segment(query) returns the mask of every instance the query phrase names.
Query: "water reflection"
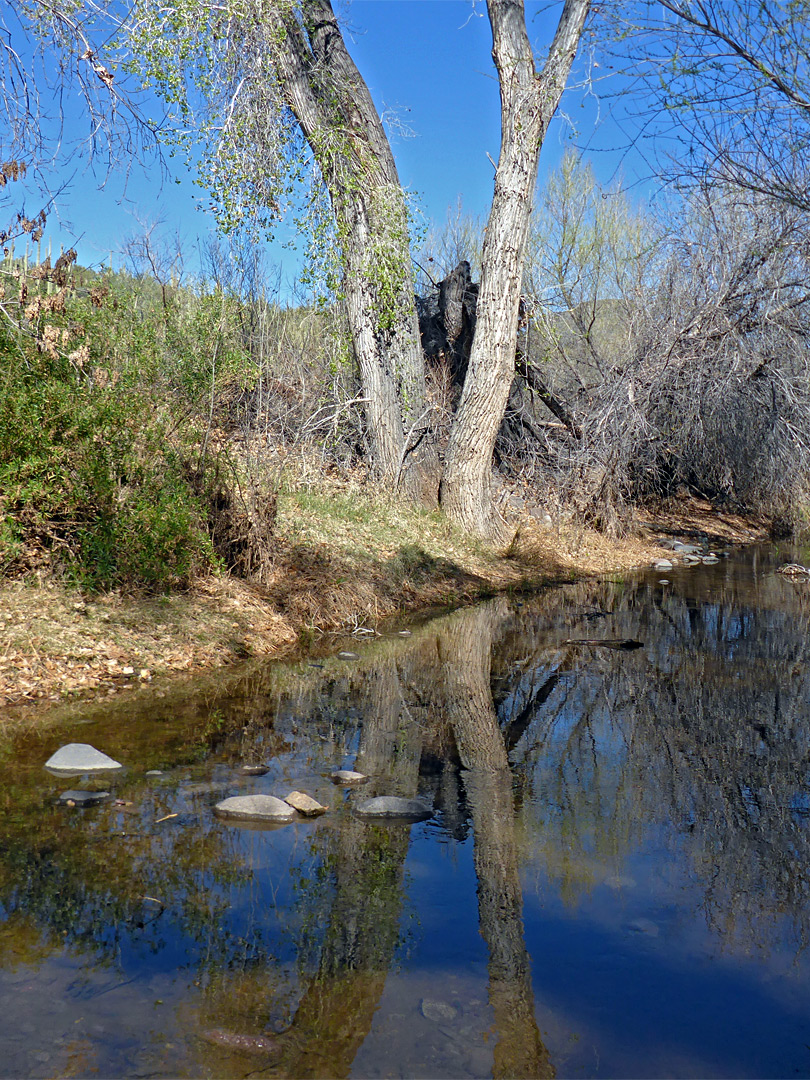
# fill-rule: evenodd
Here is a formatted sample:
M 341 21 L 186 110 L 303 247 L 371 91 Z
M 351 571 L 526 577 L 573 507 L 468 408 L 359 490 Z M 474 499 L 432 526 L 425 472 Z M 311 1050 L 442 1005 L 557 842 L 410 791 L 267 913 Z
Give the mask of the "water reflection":
M 359 663 L 323 658 L 321 667 L 256 667 L 184 700 L 90 713 L 59 732 L 8 738 L 1 748 L 3 813 L 0 822 L 0 1006 L 9 1020 L 3 1075 L 72 1075 L 335 1076 L 772 1075 L 810 1071 L 807 962 L 810 799 L 807 642 L 810 590 L 772 572 L 786 556 L 769 550 L 656 580 L 580 584 L 512 603 L 504 598 L 438 619 L 366 647 Z M 85 811 L 54 805 L 62 784 L 40 768 L 53 750 L 70 740 L 90 741 L 129 767 L 106 782 L 117 801 Z M 270 831 L 236 828 L 215 819 L 211 807 L 224 796 L 251 791 L 284 794 L 297 786 L 332 807 L 326 817 Z M 435 817 L 425 825 L 371 824 L 352 814 L 353 803 L 376 793 L 422 797 L 434 805 Z M 356 768 L 373 778 L 360 792 L 335 789 L 327 775 L 339 767 Z M 625 653 L 571 642 L 598 639 L 639 639 L 644 648 Z M 239 765 L 260 759 L 270 765 L 266 777 L 245 777 Z M 700 1000 L 712 1028 L 693 1019 Z

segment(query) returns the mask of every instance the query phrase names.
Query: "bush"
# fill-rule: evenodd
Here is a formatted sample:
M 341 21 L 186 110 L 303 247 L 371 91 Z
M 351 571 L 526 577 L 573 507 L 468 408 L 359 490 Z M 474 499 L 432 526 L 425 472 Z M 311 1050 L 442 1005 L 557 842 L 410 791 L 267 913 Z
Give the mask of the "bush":
M 0 364 L 3 370 L 0 415 L 0 508 L 4 522 L 0 535 L 0 568 L 19 572 L 45 566 L 61 570 L 85 588 L 156 592 L 187 585 L 194 574 L 212 565 L 214 558 L 203 501 L 187 479 L 197 434 L 191 421 L 180 423 L 169 407 L 141 388 L 102 386 L 62 357 L 39 353 L 24 339 L 6 330 L 0 336 Z

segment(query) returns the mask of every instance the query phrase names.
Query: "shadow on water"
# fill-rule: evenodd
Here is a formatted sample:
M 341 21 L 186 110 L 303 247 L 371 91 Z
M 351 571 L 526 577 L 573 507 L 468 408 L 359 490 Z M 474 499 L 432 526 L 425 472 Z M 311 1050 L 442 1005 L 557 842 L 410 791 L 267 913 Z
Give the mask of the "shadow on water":
M 642 575 L 634 580 L 580 584 L 513 601 L 502 598 L 357 647 L 360 659 L 252 667 L 180 699 L 89 709 L 57 732 L 8 735 L 0 745 L 0 1008 L 4 1017 L 2 1076 L 543 1077 L 560 1076 L 774 1076 L 810 1074 L 810 969 L 806 954 L 810 915 L 810 672 L 805 655 L 810 621 L 810 586 L 777 576 L 775 566 L 798 555 L 769 548 L 739 553 L 717 565 Z M 212 807 L 225 796 L 258 791 L 282 796 L 297 787 L 331 807 L 324 817 L 269 829 L 238 827 L 215 818 Z M 92 742 L 127 768 L 88 782 L 111 792 L 108 802 L 86 809 L 58 804 L 59 793 L 85 782 L 57 780 L 41 768 L 50 753 L 67 741 Z M 354 813 L 357 802 L 378 793 L 423 798 L 435 811 L 429 822 L 372 823 Z M 333 786 L 328 774 L 346 766 L 370 775 L 369 784 L 352 791 Z M 265 776 L 246 776 L 240 766 L 263 761 Z M 633 650 L 600 647 L 599 642 L 642 642 Z

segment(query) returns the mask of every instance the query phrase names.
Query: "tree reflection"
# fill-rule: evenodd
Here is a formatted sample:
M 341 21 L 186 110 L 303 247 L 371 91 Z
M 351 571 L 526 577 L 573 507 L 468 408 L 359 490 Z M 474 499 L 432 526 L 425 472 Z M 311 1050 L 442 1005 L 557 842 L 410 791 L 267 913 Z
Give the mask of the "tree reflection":
M 495 686 L 499 720 L 504 732 L 520 730 L 510 755 L 518 783 L 530 798 L 536 833 L 543 836 L 550 872 L 571 899 L 590 886 L 588 855 L 620 865 L 650 826 L 666 826 L 660 835 L 675 854 L 687 850 L 708 924 L 728 941 L 760 949 L 781 938 L 784 916 L 791 920 L 798 948 L 808 940 L 810 845 L 807 826 L 810 807 L 810 721 L 806 709 L 810 686 L 804 646 L 810 629 L 810 596 L 755 562 L 753 566 L 725 570 L 704 589 L 700 575 L 683 580 L 682 593 L 650 583 L 636 589 L 602 584 L 571 589 L 567 604 L 548 611 L 546 598 L 518 611 L 495 650 Z M 604 637 L 634 637 L 646 643 L 635 655 L 560 646 L 575 619 L 599 610 L 607 612 L 598 624 Z M 579 870 L 565 855 L 579 850 Z
M 454 734 L 463 771 L 463 783 L 473 823 L 475 868 L 477 877 L 480 930 L 489 950 L 489 993 L 495 1019 L 494 1077 L 551 1077 L 555 1073 L 537 1027 L 529 959 L 525 946 L 511 773 L 503 736 L 498 724 L 491 691 L 490 668 L 493 631 L 503 620 L 507 609 L 502 602 L 462 611 L 444 621 L 437 639 L 444 707 Z

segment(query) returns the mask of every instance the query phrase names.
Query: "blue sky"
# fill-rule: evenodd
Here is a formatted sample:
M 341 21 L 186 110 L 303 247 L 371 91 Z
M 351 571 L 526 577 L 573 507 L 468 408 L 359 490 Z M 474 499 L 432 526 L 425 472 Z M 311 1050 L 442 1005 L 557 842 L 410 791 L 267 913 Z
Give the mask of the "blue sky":
M 346 20 L 345 39 L 382 115 L 389 119 L 390 137 L 403 184 L 414 193 L 425 218 L 442 223 L 461 198 L 465 212 L 485 217 L 492 195 L 494 171 L 491 161 L 498 158 L 500 125 L 498 83 L 491 59 L 491 34 L 484 2 L 467 0 L 354 0 L 334 6 Z M 185 167 L 161 181 L 158 168 L 131 170 L 124 184 L 125 168 L 108 178 L 101 192 L 93 173 L 74 163 L 69 170 L 74 179 L 58 201 L 58 214 L 50 217 L 48 233 L 56 252 L 60 243 L 77 245 L 80 263 L 94 265 L 111 260 L 118 267 L 123 239 L 142 230 L 139 223 L 163 219 L 167 232 L 178 232 L 189 254 L 188 265 L 195 267 L 197 242 L 213 229 L 211 220 L 195 208 L 197 189 Z M 591 141 L 597 99 L 574 93 L 565 103 L 565 114 L 580 124 L 576 133 L 569 118 L 556 119 L 547 137 L 541 159 L 541 177 L 558 162 L 567 144 Z M 530 2 L 526 4 L 529 33 L 539 52 L 550 42 L 561 7 L 560 2 Z M 277 243 L 268 248 L 268 263 L 280 263 L 288 277 L 294 272 L 295 257 Z M 607 180 L 622 159 L 614 153 L 595 157 L 597 173 Z M 599 136 L 622 142 L 609 122 Z M 624 173 L 635 159 L 623 159 Z M 31 199 L 27 211 L 37 208 Z M 179 164 L 170 160 L 170 171 Z

